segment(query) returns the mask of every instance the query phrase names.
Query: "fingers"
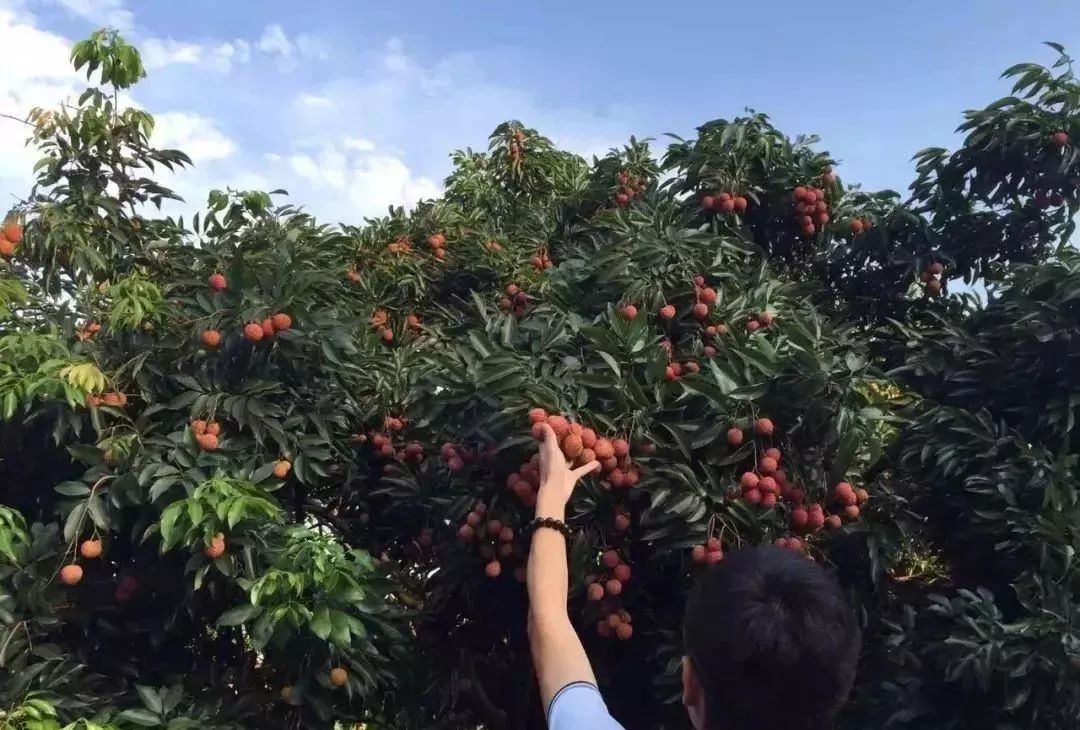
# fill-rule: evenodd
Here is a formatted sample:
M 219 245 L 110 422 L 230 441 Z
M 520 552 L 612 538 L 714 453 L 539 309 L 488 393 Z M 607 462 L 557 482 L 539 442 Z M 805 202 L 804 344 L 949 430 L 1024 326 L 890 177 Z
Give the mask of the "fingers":
M 557 437 L 550 425 L 543 421 L 542 425 L 542 429 L 544 437 L 543 440 L 544 443 L 554 442 L 557 441 Z
M 571 472 L 571 476 L 576 480 L 600 468 L 601 465 L 599 461 L 595 460 L 575 469 Z
M 543 435 L 543 439 L 541 445 L 541 455 L 545 458 L 550 458 L 557 454 L 561 455 L 557 436 L 553 430 L 547 423 L 543 423 L 542 427 Z

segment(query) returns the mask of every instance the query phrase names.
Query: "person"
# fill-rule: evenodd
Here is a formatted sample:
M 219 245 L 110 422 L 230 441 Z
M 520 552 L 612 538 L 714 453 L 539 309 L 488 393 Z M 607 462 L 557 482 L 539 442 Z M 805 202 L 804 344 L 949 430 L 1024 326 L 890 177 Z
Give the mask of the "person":
M 683 625 L 682 700 L 695 730 L 820 730 L 830 727 L 851 689 L 861 643 L 858 624 L 837 583 L 827 571 L 799 553 L 770 546 L 736 551 L 703 572 L 688 598 Z M 596 462 L 572 469 L 563 457 L 555 433 L 545 423 L 540 452 L 541 485 L 538 492 L 527 578 L 530 609 L 528 632 L 540 693 L 551 730 L 615 730 L 622 727 L 611 717 L 600 694 L 590 663 L 567 613 L 568 589 L 566 505 L 578 480 L 600 467 Z

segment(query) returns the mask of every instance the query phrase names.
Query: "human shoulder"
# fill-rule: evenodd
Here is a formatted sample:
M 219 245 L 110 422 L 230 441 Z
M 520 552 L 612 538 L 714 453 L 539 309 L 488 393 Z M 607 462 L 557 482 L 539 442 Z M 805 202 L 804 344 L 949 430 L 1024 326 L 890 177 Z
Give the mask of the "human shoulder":
M 548 709 L 548 723 L 550 730 L 576 730 L 580 728 L 588 728 L 592 730 L 623 730 L 621 726 L 611 717 L 597 687 L 589 682 L 572 682 L 559 690 L 553 698 Z

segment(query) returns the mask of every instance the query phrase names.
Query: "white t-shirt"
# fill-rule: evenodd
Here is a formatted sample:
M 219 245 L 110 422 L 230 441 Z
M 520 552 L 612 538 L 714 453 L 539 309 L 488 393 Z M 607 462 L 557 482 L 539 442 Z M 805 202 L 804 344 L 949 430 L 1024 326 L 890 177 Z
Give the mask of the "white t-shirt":
M 548 725 L 551 730 L 623 730 L 622 726 L 611 717 L 597 687 L 587 682 L 574 682 L 565 686 L 558 691 L 549 706 L 548 713 Z

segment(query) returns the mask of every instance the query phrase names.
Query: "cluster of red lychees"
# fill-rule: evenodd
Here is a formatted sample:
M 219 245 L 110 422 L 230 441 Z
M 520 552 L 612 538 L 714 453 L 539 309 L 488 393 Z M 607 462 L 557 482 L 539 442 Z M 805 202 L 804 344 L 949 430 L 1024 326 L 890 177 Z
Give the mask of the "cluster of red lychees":
M 387 245 L 388 252 L 392 254 L 399 254 L 410 253 L 412 250 L 412 246 L 411 239 L 407 236 L 402 236 Z
M 629 442 L 620 437 L 610 439 L 599 435 L 592 429 L 571 421 L 563 415 L 557 414 L 549 415 L 543 408 L 532 408 L 528 415 L 534 438 L 540 441 L 543 437 L 542 424 L 547 423 L 555 434 L 564 455 L 569 462 L 580 466 L 595 460 L 601 464 L 602 484 L 607 488 L 632 488 L 640 481 L 640 470 L 631 459 Z M 539 486 L 539 473 L 533 478 L 533 472 L 538 466 L 538 460 L 529 460 L 519 472 L 519 481 L 523 479 L 529 484 Z
M 87 398 L 87 406 L 91 408 L 97 408 L 103 406 L 117 408 L 121 408 L 127 405 L 128 399 L 125 393 L 118 391 L 104 393 L 99 396 L 95 394 L 90 394 Z
M 597 631 L 600 636 L 606 637 L 614 635 L 621 640 L 628 640 L 633 634 L 631 614 L 622 606 L 621 598 L 626 584 L 630 581 L 632 573 L 630 566 L 615 549 L 608 549 L 601 554 L 599 560 L 599 572 L 586 577 L 586 595 L 589 601 L 598 604 L 599 618 L 597 625 Z
M 289 330 L 292 324 L 291 316 L 283 313 L 276 313 L 260 322 L 250 322 L 243 327 L 243 336 L 251 343 L 273 338 L 275 334 Z M 217 341 L 220 342 L 220 335 Z
M 808 238 L 814 235 L 816 231 L 822 230 L 829 221 L 828 205 L 825 199 L 825 192 L 822 188 L 798 186 L 794 190 L 794 214 L 802 235 Z
M 770 327 L 775 322 L 775 315 L 767 311 L 763 311 L 752 317 L 748 318 L 746 325 L 747 330 L 752 333 L 764 328 Z
M 215 421 L 207 421 L 200 419 L 196 419 L 191 422 L 191 429 L 195 436 L 196 442 L 202 450 L 210 452 L 215 451 L 219 445 L 219 439 L 222 429 L 221 425 Z
M 620 207 L 628 205 L 631 200 L 644 194 L 647 187 L 646 181 L 641 178 L 633 178 L 630 174 L 625 171 L 620 171 L 617 176 L 619 186 L 615 196 L 615 202 Z
M 748 200 L 743 196 L 734 194 L 727 192 L 720 192 L 714 195 L 708 194 L 703 195 L 700 200 L 701 206 L 703 210 L 711 212 L 717 212 L 723 214 L 735 213 L 740 215 L 744 213 L 748 206 Z
M 520 563 L 514 570 L 514 576 L 520 583 L 525 580 L 524 548 L 515 544 L 515 532 L 510 526 L 495 518 L 485 521 L 487 514 L 487 505 L 483 502 L 477 502 L 457 530 L 458 540 L 464 545 L 473 547 L 484 562 L 484 571 L 488 578 L 498 578 L 502 573 L 504 563 L 513 559 L 518 559 Z
M 505 296 L 500 299 L 499 306 L 502 310 L 512 312 L 515 317 L 520 318 L 526 313 L 529 302 L 529 295 L 524 291 L 515 283 L 510 283 L 505 289 Z
M 439 260 L 444 260 L 447 254 L 446 247 L 446 237 L 441 233 L 436 233 L 431 235 L 427 238 L 427 242 L 432 251 L 434 256 Z
M 795 219 L 803 236 L 808 239 L 816 231 L 822 230 L 828 222 L 828 205 L 825 201 L 825 191 L 819 188 L 801 186 L 795 187 Z
M 932 262 L 923 273 L 922 279 L 924 284 L 924 289 L 926 294 L 931 297 L 935 297 L 939 296 L 942 290 L 942 275 L 944 271 L 944 267 L 942 263 L 938 262 Z
M 553 263 L 547 252 L 546 248 L 537 251 L 537 253 L 532 257 L 531 262 L 534 269 L 538 271 L 549 269 L 553 267 Z
M 720 539 L 716 537 L 709 537 L 705 543 L 693 546 L 691 550 L 691 559 L 693 563 L 700 565 L 717 563 L 723 560 L 724 556 Z

